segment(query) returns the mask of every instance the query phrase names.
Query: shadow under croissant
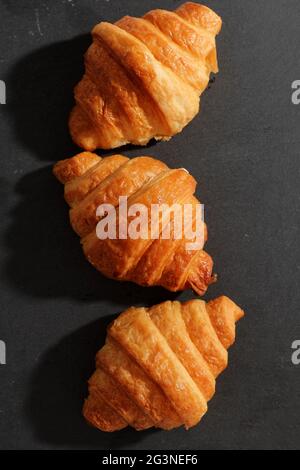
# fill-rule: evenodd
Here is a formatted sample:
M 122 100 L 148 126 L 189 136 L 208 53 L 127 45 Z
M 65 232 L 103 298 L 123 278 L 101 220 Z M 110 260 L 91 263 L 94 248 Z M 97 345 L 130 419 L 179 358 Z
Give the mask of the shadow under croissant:
M 38 439 L 42 443 L 48 443 L 59 446 L 75 445 L 86 447 L 96 447 L 106 449 L 120 449 L 141 440 L 157 430 L 151 430 L 139 433 L 130 428 L 114 433 L 105 433 L 93 428 L 86 423 L 82 415 L 82 407 L 84 399 L 87 395 L 87 381 L 94 369 L 95 365 L 94 356 L 104 342 L 108 325 L 114 317 L 110 316 L 91 323 L 63 339 L 56 345 L 43 354 L 36 369 L 30 379 L 29 395 L 25 403 L 25 415 Z
M 68 41 L 53 44 L 39 49 L 22 58 L 10 71 L 6 80 L 10 84 L 11 96 L 6 108 L 11 115 L 15 131 L 16 140 L 20 142 L 23 147 L 29 149 L 38 159 L 43 160 L 53 161 L 73 153 L 76 149 L 68 134 L 68 116 L 73 103 L 73 89 L 76 83 L 80 79 L 83 69 L 83 55 L 90 42 L 90 35 L 86 34 Z
M 91 34 L 85 34 L 70 40 L 53 44 L 39 49 L 22 58 L 10 71 L 5 79 L 10 86 L 10 98 L 6 106 L 6 110 L 11 116 L 15 132 L 15 137 L 22 147 L 30 150 L 38 160 L 55 161 L 69 157 L 80 151 L 71 140 L 68 128 L 68 118 L 74 103 L 73 89 L 82 77 L 84 70 L 84 54 L 91 43 Z M 118 150 L 98 151 L 102 155 L 107 155 L 122 151 L 140 148 L 129 145 Z M 151 147 L 156 143 L 153 139 L 147 147 Z
M 61 185 L 57 182 L 52 174 L 51 167 L 47 166 L 23 177 L 18 183 L 15 190 L 19 196 L 19 202 L 11 215 L 12 220 L 5 237 L 5 243 L 8 254 L 3 275 L 9 284 L 31 297 L 52 298 L 64 297 L 82 301 L 109 300 L 122 306 L 126 305 L 149 304 L 158 303 L 164 300 L 175 298 L 176 294 L 171 293 L 162 288 L 144 288 L 128 282 L 118 282 L 105 278 L 93 267 L 86 260 L 82 251 L 79 238 L 71 229 L 68 218 L 68 209 L 63 199 L 63 193 Z

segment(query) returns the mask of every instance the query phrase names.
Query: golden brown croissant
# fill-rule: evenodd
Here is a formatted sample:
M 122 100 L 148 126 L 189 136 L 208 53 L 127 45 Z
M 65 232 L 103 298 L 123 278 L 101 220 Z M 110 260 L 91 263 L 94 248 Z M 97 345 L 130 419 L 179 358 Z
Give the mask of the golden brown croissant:
M 184 169 L 171 170 L 163 163 L 151 157 L 138 157 L 131 160 L 124 156 L 118 155 L 102 158 L 88 152 L 84 152 L 74 157 L 57 163 L 54 168 L 54 174 L 65 186 L 65 199 L 71 207 L 70 218 L 73 229 L 82 238 L 83 250 L 90 263 L 106 276 L 118 280 L 131 281 L 144 286 L 160 285 L 173 292 L 191 288 L 201 295 L 205 293 L 209 284 L 215 280 L 212 275 L 213 263 L 211 257 L 202 249 L 206 239 L 206 227 L 204 226 L 202 244 L 196 249 L 188 249 L 186 236 L 177 239 L 171 228 L 169 239 L 163 238 L 162 231 L 167 222 L 162 216 L 157 240 L 150 237 L 146 239 L 99 239 L 96 232 L 96 227 L 99 220 L 95 212 L 101 204 L 110 204 L 118 209 L 119 196 L 128 196 L 128 207 L 138 203 L 150 209 L 153 204 L 178 204 L 179 208 L 184 204 L 189 204 L 193 210 L 191 214 L 191 226 L 195 228 L 195 211 L 199 203 L 194 196 L 196 185 L 194 178 Z
M 96 370 L 89 381 L 89 396 L 84 405 L 83 413 L 88 422 L 101 430 L 110 432 L 121 429 L 129 425 L 138 430 L 156 427 L 168 430 L 183 425 L 188 428 L 196 425 L 207 411 L 207 403 L 215 393 L 215 381 L 219 374 L 227 367 L 228 356 L 227 349 L 235 342 L 235 324 L 245 313 L 227 297 L 221 297 L 213 301 L 206 303 L 200 300 L 193 300 L 182 304 L 178 302 L 166 302 L 148 309 L 144 308 L 130 308 L 118 317 L 109 327 L 106 343 L 96 356 Z
M 87 150 L 93 150 L 97 148 L 110 149 L 130 143 L 144 146 L 150 139 L 167 140 L 182 130 L 195 116 L 199 110 L 199 98 L 208 85 L 211 72 L 218 72 L 215 36 L 220 32 L 222 21 L 218 15 L 205 6 L 188 2 L 179 7 L 175 12 L 160 10 L 149 11 L 142 19 L 126 16 L 114 24 L 103 22 L 95 26 L 92 32 L 93 42 L 85 56 L 85 74 L 75 89 L 76 104 L 71 114 L 69 124 L 73 140 L 81 147 Z

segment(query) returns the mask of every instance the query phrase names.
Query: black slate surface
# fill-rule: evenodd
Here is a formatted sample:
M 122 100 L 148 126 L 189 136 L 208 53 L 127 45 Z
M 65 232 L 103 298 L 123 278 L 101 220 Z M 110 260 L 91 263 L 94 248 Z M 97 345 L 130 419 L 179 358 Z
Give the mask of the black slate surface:
M 197 194 L 205 204 L 210 237 L 207 249 L 215 259 L 219 282 L 209 290 L 206 300 L 222 293 L 229 295 L 246 310 L 248 316 L 239 324 L 237 341 L 230 353 L 230 366 L 218 381 L 217 394 L 210 404 L 209 412 L 199 426 L 187 432 L 182 429 L 171 432 L 152 431 L 139 433 L 129 430 L 107 435 L 88 427 L 81 416 L 81 405 L 86 392 L 86 381 L 94 366 L 94 354 L 102 343 L 106 324 L 126 306 L 152 304 L 175 296 L 161 289 L 145 289 L 104 279 L 84 260 L 78 240 L 70 228 L 62 188 L 51 175 L 53 161 L 71 156 L 76 150 L 68 134 L 67 117 L 73 101 L 72 88 L 82 74 L 83 54 L 90 41 L 89 30 L 100 20 L 114 21 L 126 14 L 138 16 L 150 9 L 159 7 L 173 9 L 182 2 L 169 0 L 109 0 L 29 1 L 1 0 L 0 77 L 7 85 L 7 105 L 0 105 L 1 280 L 0 337 L 7 344 L 7 365 L 0 365 L 0 447 L 4 449 L 56 449 L 60 448 L 131 449 L 295 449 L 300 447 L 300 368 L 291 363 L 291 343 L 300 337 L 299 313 L 300 293 L 299 203 L 300 151 L 299 129 L 300 107 L 291 103 L 291 83 L 300 78 L 299 61 L 300 4 L 298 0 L 206 0 L 225 19 L 218 45 L 221 71 L 212 87 L 203 97 L 201 114 L 180 134 L 167 143 L 151 144 L 146 149 L 126 148 L 123 153 L 131 157 L 141 154 L 155 155 L 173 167 L 187 167 L 199 182 Z M 193 298 L 193 293 L 180 294 L 179 299 Z

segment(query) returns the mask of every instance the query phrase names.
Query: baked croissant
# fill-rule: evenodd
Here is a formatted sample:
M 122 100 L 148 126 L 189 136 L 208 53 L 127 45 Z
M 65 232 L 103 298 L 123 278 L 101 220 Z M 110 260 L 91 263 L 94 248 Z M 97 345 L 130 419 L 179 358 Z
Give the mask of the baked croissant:
M 179 7 L 175 12 L 160 10 L 149 11 L 142 19 L 126 16 L 114 24 L 103 22 L 95 26 L 92 32 L 93 42 L 85 55 L 85 74 L 75 89 L 76 104 L 71 114 L 69 124 L 71 135 L 76 144 L 86 150 L 93 150 L 97 148 L 110 149 L 130 143 L 145 146 L 150 139 L 167 140 L 179 132 L 195 117 L 199 110 L 199 98 L 208 85 L 211 72 L 218 73 L 218 68 L 215 37 L 221 30 L 222 21 L 218 15 L 205 6 L 188 2 Z
M 122 429 L 129 425 L 139 430 L 155 427 L 167 430 L 184 425 L 187 429 L 196 425 L 207 411 L 207 403 L 215 393 L 215 382 L 220 373 L 227 367 L 228 357 L 227 349 L 235 342 L 235 324 L 245 313 L 227 297 L 222 297 L 207 303 L 200 300 L 194 300 L 184 303 L 170 301 L 150 308 L 130 308 L 119 316 L 109 327 L 105 346 L 96 354 L 96 370 L 89 381 L 89 395 L 83 407 L 83 413 L 87 421 L 101 430 L 110 432 Z
M 169 239 L 162 236 L 164 226 L 167 222 L 162 215 L 160 228 L 161 232 L 157 234 L 157 240 L 150 237 L 146 239 L 99 239 L 95 230 L 100 218 L 96 214 L 97 208 L 104 203 L 116 207 L 118 212 L 119 196 L 128 196 L 128 208 L 134 204 L 143 204 L 149 211 L 153 204 L 176 204 L 181 208 L 183 204 L 189 204 L 193 210 L 190 215 L 193 228 L 195 223 L 195 212 L 199 202 L 194 196 L 196 185 L 194 178 L 184 169 L 171 170 L 161 161 L 146 156 L 130 159 L 120 154 L 104 158 L 88 152 L 84 152 L 72 158 L 58 162 L 54 168 L 54 174 L 65 186 L 64 192 L 67 203 L 71 206 L 70 219 L 72 227 L 81 238 L 85 255 L 91 264 L 107 277 L 123 281 L 131 281 L 143 286 L 162 286 L 171 291 L 179 291 L 191 288 L 200 295 L 204 294 L 209 286 L 216 278 L 212 276 L 213 262 L 210 256 L 202 249 L 207 237 L 207 231 L 204 223 L 202 244 L 196 249 L 188 249 L 186 236 L 177 239 L 171 229 Z

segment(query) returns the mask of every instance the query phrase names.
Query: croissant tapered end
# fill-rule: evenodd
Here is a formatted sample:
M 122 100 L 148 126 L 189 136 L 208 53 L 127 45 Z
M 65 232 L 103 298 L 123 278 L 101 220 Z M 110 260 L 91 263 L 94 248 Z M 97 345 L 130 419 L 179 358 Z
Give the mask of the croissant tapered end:
M 102 430 L 106 432 L 112 432 L 124 429 L 127 425 L 126 421 L 117 413 L 98 395 L 92 396 L 92 395 L 85 401 L 83 409 L 83 415 L 87 421 L 93 426 Z
M 88 152 L 82 152 L 74 157 L 60 161 L 53 166 L 53 172 L 57 179 L 63 184 L 65 184 L 78 177 L 83 175 L 85 173 L 92 167 L 96 164 L 100 162 L 101 158 L 96 155 L 96 154 Z
M 184 303 L 170 301 L 150 308 L 130 308 L 119 316 L 109 327 L 106 344 L 98 353 L 96 359 L 96 370 L 89 382 L 89 396 L 84 406 L 83 414 L 92 425 L 103 431 L 119 430 L 127 424 L 138 430 L 155 427 L 167 430 L 183 426 L 187 428 L 197 425 L 207 410 L 207 403 L 215 393 L 216 378 L 228 365 L 228 349 L 235 340 L 235 323 L 245 314 L 236 304 L 226 297 L 221 297 L 208 303 L 198 300 L 194 300 Z
M 57 178 L 65 184 L 64 191 L 65 198 L 70 207 L 70 219 L 73 229 L 81 237 L 84 253 L 91 264 L 107 277 L 124 281 L 131 281 L 143 286 L 161 286 L 174 292 L 192 288 L 198 295 L 203 295 L 215 278 L 212 274 L 214 260 L 203 250 L 207 237 L 207 229 L 201 217 L 200 203 L 194 196 L 196 180 L 184 169 L 170 169 L 162 162 L 151 157 L 142 156 L 131 159 L 121 155 L 115 155 L 103 158 L 89 152 L 84 152 L 74 157 L 57 163 L 53 171 Z M 136 205 L 142 205 L 147 211 L 147 237 L 137 239 L 129 235 L 126 239 L 119 238 L 117 229 L 115 238 L 111 239 L 98 237 L 96 230 L 101 219 L 96 210 L 102 205 L 108 205 L 116 210 L 116 220 L 121 218 L 120 197 L 127 198 L 127 209 Z M 170 217 L 160 216 L 160 226 L 156 235 L 151 237 L 152 206 L 175 208 Z M 181 216 L 182 236 L 175 237 L 175 220 L 178 209 L 182 210 Z M 185 235 L 185 222 L 192 230 L 191 238 Z M 167 237 L 164 231 L 171 221 L 171 228 Z M 185 221 L 184 212 L 187 205 L 190 210 Z M 124 214 L 128 221 L 130 216 Z
M 214 12 L 206 6 L 191 2 L 186 2 L 177 9 L 176 13 L 186 20 L 192 23 L 194 26 L 203 28 L 211 32 L 212 34 L 217 35 L 220 33 L 222 25 L 222 19 Z
M 109 149 L 119 147 L 129 143 L 137 145 L 145 145 L 153 138 L 157 140 L 167 140 L 182 130 L 195 116 L 199 110 L 199 98 L 208 85 L 211 72 L 218 73 L 218 66 L 215 36 L 221 31 L 222 19 L 206 6 L 188 2 L 173 12 L 162 10 L 154 10 L 139 18 L 126 16 L 114 24 L 104 22 L 96 25 L 92 32 L 93 42 L 85 55 L 85 74 L 75 89 L 76 104 L 70 116 L 69 125 L 73 140 L 81 147 L 91 151 L 97 148 Z

